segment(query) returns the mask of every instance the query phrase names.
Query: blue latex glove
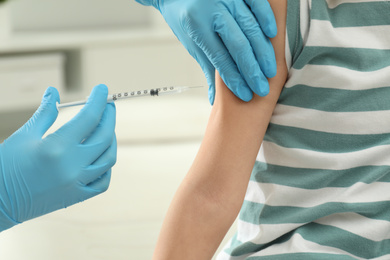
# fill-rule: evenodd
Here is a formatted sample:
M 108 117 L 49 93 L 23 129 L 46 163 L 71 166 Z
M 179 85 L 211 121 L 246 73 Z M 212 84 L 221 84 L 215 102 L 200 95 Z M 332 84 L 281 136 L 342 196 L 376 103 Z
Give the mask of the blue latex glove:
M 58 114 L 55 103 L 59 101 L 58 91 L 54 88 L 48 88 L 38 109 L 28 122 L 0 145 L 0 231 L 7 229 L 19 223 L 71 205 L 82 201 L 104 192 L 109 186 L 111 175 L 111 167 L 116 163 L 116 152 L 117 148 L 114 130 L 116 113 L 114 104 L 106 102 L 108 91 L 105 85 L 99 85 L 94 88 L 87 103 L 77 115 L 55 132 L 42 139 L 42 137 L 54 122 Z
M 209 86 L 209 101 L 213 105 L 215 93 L 215 69 L 219 71 L 222 78 L 235 95 L 245 101 L 252 100 L 253 92 L 261 96 L 268 95 L 269 87 L 266 77 L 270 78 L 276 76 L 276 64 L 274 51 L 268 37 L 276 37 L 277 29 L 274 14 L 267 0 L 135 0 L 144 5 L 152 5 L 159 10 L 177 37 L 193 57 L 197 60 L 206 76 Z

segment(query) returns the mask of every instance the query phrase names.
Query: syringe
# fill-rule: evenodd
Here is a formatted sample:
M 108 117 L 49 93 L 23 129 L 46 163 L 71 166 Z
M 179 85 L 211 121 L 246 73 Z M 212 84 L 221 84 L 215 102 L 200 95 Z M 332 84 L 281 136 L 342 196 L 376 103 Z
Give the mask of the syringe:
M 203 86 L 169 86 L 171 87 L 166 87 L 147 90 L 132 91 L 128 92 L 124 92 L 108 95 L 107 102 L 112 102 L 120 100 L 138 97 L 153 96 L 159 96 L 163 95 L 180 93 L 184 91 L 190 90 L 190 89 L 202 87 Z M 74 106 L 83 105 L 87 102 L 88 97 L 84 100 L 83 100 L 71 102 L 60 104 L 57 103 L 57 109 Z

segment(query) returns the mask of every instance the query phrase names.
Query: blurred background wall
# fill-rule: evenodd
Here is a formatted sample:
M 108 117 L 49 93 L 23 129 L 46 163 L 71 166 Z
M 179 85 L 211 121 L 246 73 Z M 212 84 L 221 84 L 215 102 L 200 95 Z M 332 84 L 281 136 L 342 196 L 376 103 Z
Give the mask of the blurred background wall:
M 22 260 L 108 259 L 112 260 L 127 259 L 150 259 L 165 212 L 177 187 L 189 168 L 201 142 L 210 110 L 208 102 L 206 81 L 198 65 L 181 45 L 155 9 L 142 6 L 132 0 L 10 0 L 8 6 L 0 6 L 0 135 L 1 142 L 24 123 L 36 109 L 46 88 L 51 85 L 59 90 L 62 102 L 85 98 L 96 84 L 106 83 L 111 93 L 173 85 L 204 85 L 203 89 L 169 97 L 149 98 L 117 103 L 117 117 L 118 161 L 113 170 L 111 185 L 107 192 L 88 201 L 21 224 L 0 234 L 0 259 Z M 78 108 L 60 111 L 56 124 L 48 132 L 52 132 L 76 115 Z
M 150 25 L 151 21 L 151 13 L 149 9 L 145 8 L 134 1 L 124 0 L 105 1 L 97 0 L 33 0 L 12 0 L 12 24 L 15 31 L 47 31 L 70 30 L 97 29 L 130 28 L 140 26 Z

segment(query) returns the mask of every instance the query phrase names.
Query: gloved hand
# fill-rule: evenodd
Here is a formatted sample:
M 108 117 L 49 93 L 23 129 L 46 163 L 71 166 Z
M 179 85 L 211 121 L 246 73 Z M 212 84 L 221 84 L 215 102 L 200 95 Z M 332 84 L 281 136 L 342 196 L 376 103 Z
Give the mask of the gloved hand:
M 93 90 L 87 103 L 77 115 L 55 132 L 43 138 L 42 137 L 54 122 L 58 114 L 56 104 L 59 100 L 58 91 L 54 88 L 48 88 L 38 109 L 28 122 L 0 145 L 0 231 L 10 228 L 14 225 L 85 200 L 103 192 L 108 188 L 111 176 L 111 167 L 115 164 L 117 145 L 114 131 L 116 114 L 114 104 L 106 102 L 108 91 L 105 85 L 98 85 Z
M 276 76 L 276 64 L 274 50 L 268 38 L 276 37 L 277 29 L 274 14 L 267 0 L 135 0 L 143 5 L 152 5 L 159 10 L 172 30 L 191 55 L 197 60 L 206 76 L 209 86 L 209 100 L 213 105 L 215 92 L 215 69 L 219 71 L 222 78 L 235 95 L 245 101 L 252 100 L 253 92 L 261 96 L 268 95 L 269 87 L 266 77 L 270 78 Z

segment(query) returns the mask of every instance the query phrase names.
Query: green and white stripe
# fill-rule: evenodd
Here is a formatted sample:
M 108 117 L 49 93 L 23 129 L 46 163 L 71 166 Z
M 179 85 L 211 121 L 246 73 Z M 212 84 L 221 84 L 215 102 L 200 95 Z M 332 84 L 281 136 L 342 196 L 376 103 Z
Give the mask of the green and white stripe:
M 238 221 L 238 231 L 219 256 L 217 260 L 250 260 L 363 259 L 390 260 L 390 1 L 370 0 L 363 1 L 347 0 L 288 0 L 286 59 L 289 69 L 289 77 L 276 107 L 257 159 Z

